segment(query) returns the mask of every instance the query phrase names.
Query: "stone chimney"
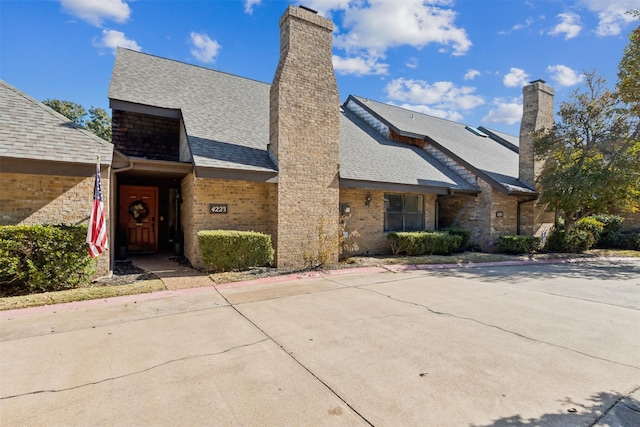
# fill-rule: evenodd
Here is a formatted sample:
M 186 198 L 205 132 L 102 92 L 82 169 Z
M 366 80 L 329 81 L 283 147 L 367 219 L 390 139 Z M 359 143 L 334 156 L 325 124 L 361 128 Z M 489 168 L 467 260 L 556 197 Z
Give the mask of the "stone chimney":
M 533 142 L 531 136 L 533 132 L 544 128 L 549 129 L 553 127 L 554 123 L 554 90 L 542 80 L 537 80 L 523 87 L 523 115 L 521 123 L 519 139 L 519 179 L 534 188 L 535 180 L 539 173 L 542 165 L 535 161 L 533 146 Z
M 339 154 L 340 100 L 332 63 L 332 37 L 333 25 L 331 21 L 306 8 L 289 6 L 280 19 L 280 59 L 270 91 L 270 135 L 269 152 L 278 167 L 277 219 L 276 260 L 278 267 L 301 267 L 322 255 L 324 262 L 332 263 L 338 260 L 337 228 L 339 212 L 339 184 L 338 180 Z

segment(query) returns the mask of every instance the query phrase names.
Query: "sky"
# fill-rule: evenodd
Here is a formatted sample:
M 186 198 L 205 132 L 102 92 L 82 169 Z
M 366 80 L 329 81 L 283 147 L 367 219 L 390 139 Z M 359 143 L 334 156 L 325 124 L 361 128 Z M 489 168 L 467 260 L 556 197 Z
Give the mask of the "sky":
M 123 47 L 268 83 L 272 82 L 279 57 L 279 18 L 289 4 L 303 5 L 334 21 L 333 62 L 342 102 L 352 94 L 474 126 L 483 126 L 518 136 L 522 109 L 522 85 L 541 78 L 555 89 L 556 108 L 584 83 L 583 71 L 594 71 L 606 78 L 611 88 L 615 85 L 618 65 L 630 33 L 640 22 L 624 12 L 640 8 L 640 0 L 200 0 L 0 0 L 0 78 L 38 100 L 57 99 L 76 102 L 88 109 L 94 105 L 110 112 L 107 94 L 117 46 Z

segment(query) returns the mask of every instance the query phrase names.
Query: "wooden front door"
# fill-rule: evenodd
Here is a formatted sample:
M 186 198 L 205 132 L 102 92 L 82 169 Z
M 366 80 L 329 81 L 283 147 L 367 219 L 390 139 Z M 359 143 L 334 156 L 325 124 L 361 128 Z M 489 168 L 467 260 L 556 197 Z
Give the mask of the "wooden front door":
M 120 185 L 119 228 L 125 232 L 128 239 L 128 250 L 134 252 L 156 252 L 158 247 L 158 241 L 157 237 L 158 231 L 157 213 L 158 211 L 158 187 Z

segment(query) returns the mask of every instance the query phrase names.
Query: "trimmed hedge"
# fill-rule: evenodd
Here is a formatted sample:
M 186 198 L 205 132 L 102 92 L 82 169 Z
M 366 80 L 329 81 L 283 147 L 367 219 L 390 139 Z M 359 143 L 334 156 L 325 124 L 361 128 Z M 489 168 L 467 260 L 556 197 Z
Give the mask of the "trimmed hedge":
M 452 228 L 447 228 L 439 230 L 449 233 L 448 234 L 462 237 L 462 241 L 459 248 L 458 252 L 463 252 L 469 249 L 471 245 L 472 232 L 469 230 L 461 228 L 454 227 Z
M 526 254 L 534 252 L 539 248 L 541 240 L 540 238 L 536 237 L 520 235 L 507 235 L 505 236 L 499 236 L 497 243 L 497 248 L 498 252 L 513 254 Z
M 624 219 L 617 215 L 601 214 L 597 214 L 590 217 L 602 223 L 604 228 L 600 234 L 599 239 L 595 242 L 594 247 L 601 248 L 619 248 L 622 246 L 621 235 L 621 231 Z
M 205 267 L 209 271 L 222 271 L 245 270 L 251 267 L 268 265 L 272 263 L 274 254 L 270 235 L 256 232 L 251 232 L 227 230 L 204 230 L 198 232 L 198 243 Z
M 386 235 L 394 255 L 405 253 L 410 256 L 427 255 L 448 255 L 459 252 L 463 241 L 463 237 L 459 235 L 454 235 L 441 231 L 419 232 L 391 232 Z
M 87 225 L 25 225 L 23 226 L 0 226 L 0 296 L 17 295 L 69 289 L 88 284 L 95 271 L 95 260 L 89 256 L 86 243 Z
M 551 252 L 578 253 L 583 252 L 591 248 L 595 242 L 593 234 L 587 231 L 578 229 L 572 229 L 567 235 L 563 229 L 554 228 L 549 235 L 544 250 Z

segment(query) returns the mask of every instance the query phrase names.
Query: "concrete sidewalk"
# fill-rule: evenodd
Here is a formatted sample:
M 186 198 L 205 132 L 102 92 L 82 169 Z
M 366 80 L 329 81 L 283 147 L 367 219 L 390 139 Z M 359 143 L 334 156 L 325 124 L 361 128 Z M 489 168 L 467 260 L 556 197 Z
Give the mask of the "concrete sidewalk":
M 257 285 L 243 284 L 173 291 L 162 297 L 140 296 L 99 303 L 0 313 L 0 425 L 371 425 L 470 426 L 541 425 L 565 426 L 640 425 L 640 262 L 620 260 L 613 262 L 533 265 L 330 275 Z

